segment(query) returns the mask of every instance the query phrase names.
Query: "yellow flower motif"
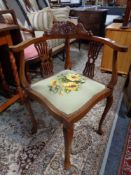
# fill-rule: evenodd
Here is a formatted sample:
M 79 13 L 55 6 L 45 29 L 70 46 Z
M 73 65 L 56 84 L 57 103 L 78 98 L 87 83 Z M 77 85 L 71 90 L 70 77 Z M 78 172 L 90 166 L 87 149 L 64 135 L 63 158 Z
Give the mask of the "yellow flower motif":
M 80 76 L 79 74 L 67 74 L 66 77 L 68 80 L 73 81 L 79 81 L 81 77 Z
M 55 94 L 58 93 L 59 95 L 63 95 L 65 93 L 69 93 L 73 91 L 78 91 L 83 83 L 85 82 L 84 78 L 79 74 L 72 73 L 68 73 L 66 74 L 62 74 L 56 78 L 50 81 L 50 85 L 48 86 L 50 91 L 51 91 Z
M 65 90 L 70 91 L 76 91 L 78 89 L 79 85 L 77 83 L 73 82 L 69 82 L 67 83 L 63 83 L 63 85 L 65 88 Z
M 50 85 L 53 87 L 55 87 L 59 85 L 59 82 L 56 80 L 51 80 Z

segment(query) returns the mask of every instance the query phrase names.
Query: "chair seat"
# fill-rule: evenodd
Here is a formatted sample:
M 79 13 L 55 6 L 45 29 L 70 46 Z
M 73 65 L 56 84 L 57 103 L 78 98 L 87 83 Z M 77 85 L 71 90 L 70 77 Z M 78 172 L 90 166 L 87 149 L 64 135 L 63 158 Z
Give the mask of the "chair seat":
M 32 45 L 31 45 L 24 49 L 24 57 L 26 61 L 32 60 L 36 58 L 38 58 L 38 53 L 33 43 Z
M 51 77 L 40 81 L 31 85 L 31 88 L 41 96 L 41 98 L 43 97 L 51 104 L 60 111 L 66 114 L 66 116 L 67 116 L 77 111 L 95 96 L 99 96 L 107 89 L 106 86 L 93 80 L 83 76 L 84 75 L 81 75 L 76 72 L 69 70 L 65 70 Z

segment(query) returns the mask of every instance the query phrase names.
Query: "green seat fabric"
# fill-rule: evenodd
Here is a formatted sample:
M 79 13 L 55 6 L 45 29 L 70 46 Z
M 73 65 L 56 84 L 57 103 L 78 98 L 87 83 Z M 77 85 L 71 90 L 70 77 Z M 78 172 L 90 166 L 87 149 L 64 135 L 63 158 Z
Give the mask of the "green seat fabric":
M 102 91 L 106 88 L 105 85 L 104 85 L 77 73 L 71 70 L 64 70 L 57 74 L 46 79 L 40 81 L 31 85 L 31 88 L 37 92 L 42 96 L 43 96 L 52 104 L 59 110 L 63 112 L 68 115 L 74 112 L 80 108 L 94 96 L 98 93 Z

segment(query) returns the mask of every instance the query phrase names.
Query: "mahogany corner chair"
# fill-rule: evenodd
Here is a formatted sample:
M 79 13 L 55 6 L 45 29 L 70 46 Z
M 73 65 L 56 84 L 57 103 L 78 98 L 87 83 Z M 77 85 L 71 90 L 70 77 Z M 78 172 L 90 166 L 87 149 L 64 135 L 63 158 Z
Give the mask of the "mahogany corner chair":
M 44 36 L 39 38 L 32 39 L 28 41 L 14 46 L 10 46 L 10 50 L 11 52 L 19 54 L 20 60 L 20 79 L 24 92 L 25 96 L 25 100 L 33 99 L 40 103 L 45 108 L 52 114 L 52 116 L 63 124 L 63 128 L 65 149 L 65 153 L 64 168 L 67 169 L 71 166 L 70 156 L 72 139 L 73 139 L 74 126 L 75 122 L 76 122 L 83 118 L 88 111 L 96 104 L 103 99 L 107 99 L 106 105 L 104 111 L 100 120 L 98 129 L 96 133 L 102 134 L 102 124 L 104 119 L 112 104 L 113 100 L 113 90 L 115 85 L 117 81 L 117 56 L 118 52 L 127 52 L 127 46 L 121 46 L 117 44 L 109 39 L 95 36 L 92 35 L 92 33 L 85 30 L 82 24 L 79 23 L 76 27 L 72 22 L 58 22 L 54 24 L 52 30 L 46 32 Z M 112 74 L 110 82 L 106 85 L 100 83 L 92 79 L 94 74 L 95 61 L 98 55 L 100 48 L 103 44 L 107 45 L 113 49 Z M 25 61 L 24 57 L 23 50 L 31 44 L 34 44 L 37 50 L 42 63 L 45 75 L 46 78 L 39 81 L 35 83 L 31 84 L 26 80 L 25 71 Z M 89 46 L 87 62 L 84 69 L 82 75 L 74 71 L 70 70 L 71 66 L 70 49 L 70 40 L 71 38 L 83 39 L 89 41 Z M 63 38 L 67 41 L 65 42 L 66 52 L 66 62 L 65 60 L 67 70 L 64 70 L 56 74 L 53 74 L 53 65 L 52 60 L 48 51 L 48 48 L 46 40 L 49 39 L 53 39 L 55 38 Z M 34 126 L 36 123 L 34 121 Z

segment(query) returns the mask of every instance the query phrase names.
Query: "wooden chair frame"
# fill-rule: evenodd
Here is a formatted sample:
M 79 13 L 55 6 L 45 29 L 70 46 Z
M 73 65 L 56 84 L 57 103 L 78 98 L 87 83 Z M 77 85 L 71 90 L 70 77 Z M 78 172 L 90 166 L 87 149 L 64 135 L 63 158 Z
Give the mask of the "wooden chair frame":
M 112 104 L 113 100 L 113 90 L 115 85 L 117 81 L 117 56 L 118 52 L 127 52 L 127 47 L 119 45 L 109 39 L 93 36 L 92 33 L 85 30 L 82 24 L 79 24 L 76 26 L 70 22 L 60 22 L 54 24 L 52 30 L 46 32 L 44 36 L 39 38 L 32 39 L 28 41 L 15 46 L 10 46 L 11 52 L 19 54 L 20 60 L 20 80 L 26 97 L 25 99 L 31 98 L 35 100 L 41 104 L 59 121 L 63 124 L 63 128 L 65 148 L 65 153 L 64 168 L 66 169 L 70 168 L 71 164 L 70 157 L 72 138 L 73 140 L 74 123 L 78 121 L 85 116 L 86 113 L 96 104 L 101 100 L 105 98 L 107 99 L 107 103 L 99 123 L 98 132 L 100 134 L 102 134 L 102 124 L 106 115 L 110 108 Z M 56 38 L 64 38 L 66 41 L 65 45 L 66 51 L 66 57 L 65 68 L 71 68 L 70 47 L 69 43 L 71 38 L 83 39 L 91 42 L 90 47 L 88 51 L 88 57 L 86 65 L 83 72 L 83 76 L 88 76 L 93 79 L 95 61 L 98 55 L 100 49 L 100 45 L 103 44 L 107 45 L 113 49 L 112 75 L 110 80 L 105 89 L 100 94 L 95 96 L 78 110 L 68 115 L 59 110 L 54 106 L 45 98 L 39 95 L 36 91 L 32 89 L 25 76 L 24 66 L 25 64 L 23 56 L 23 49 L 31 44 L 35 44 L 40 57 L 43 63 L 43 67 L 45 68 L 45 76 L 49 77 L 49 76 L 53 74 L 53 67 L 51 59 L 49 55 L 46 39 L 53 39 Z M 36 128 L 36 121 L 34 124 L 34 128 Z

